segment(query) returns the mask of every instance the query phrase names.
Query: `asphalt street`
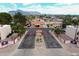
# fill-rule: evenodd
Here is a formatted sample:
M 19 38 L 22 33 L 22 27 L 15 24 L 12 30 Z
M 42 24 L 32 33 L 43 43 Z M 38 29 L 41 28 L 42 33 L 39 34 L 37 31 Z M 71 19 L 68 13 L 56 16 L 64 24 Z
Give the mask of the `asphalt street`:
M 19 49 L 34 48 L 35 48 L 35 42 L 36 30 L 39 30 L 34 28 L 30 28 L 29 27 L 28 32 L 25 36 L 19 47 Z M 42 33 L 44 37 L 44 41 L 46 46 L 46 48 L 63 48 L 61 46 L 57 41 L 49 32 L 50 29 L 46 28 L 42 28 L 40 29 L 44 32 Z
M 45 29 L 43 30 L 44 40 L 47 48 L 63 48 L 61 46 L 57 41 L 49 32 L 49 30 Z
M 35 39 L 36 31 L 33 29 L 29 29 L 27 34 L 25 36 L 19 47 L 19 49 L 30 48 L 34 48 L 35 46 Z

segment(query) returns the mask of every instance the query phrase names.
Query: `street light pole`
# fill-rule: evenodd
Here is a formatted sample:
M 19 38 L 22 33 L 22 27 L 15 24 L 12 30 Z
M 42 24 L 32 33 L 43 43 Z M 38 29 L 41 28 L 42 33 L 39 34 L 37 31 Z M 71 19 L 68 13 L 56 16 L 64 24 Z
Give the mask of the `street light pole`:
M 76 40 L 76 37 L 78 29 L 78 25 L 76 25 L 76 28 L 74 40 Z

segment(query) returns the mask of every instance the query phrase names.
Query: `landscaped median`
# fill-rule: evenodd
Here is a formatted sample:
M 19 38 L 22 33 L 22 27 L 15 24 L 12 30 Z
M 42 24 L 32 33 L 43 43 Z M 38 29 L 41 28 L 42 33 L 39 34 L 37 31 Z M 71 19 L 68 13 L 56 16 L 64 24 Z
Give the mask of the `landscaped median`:
M 5 40 L 1 40 L 0 43 L 0 48 L 4 48 L 10 45 L 16 44 L 20 38 L 17 33 L 14 33 L 14 34 Z

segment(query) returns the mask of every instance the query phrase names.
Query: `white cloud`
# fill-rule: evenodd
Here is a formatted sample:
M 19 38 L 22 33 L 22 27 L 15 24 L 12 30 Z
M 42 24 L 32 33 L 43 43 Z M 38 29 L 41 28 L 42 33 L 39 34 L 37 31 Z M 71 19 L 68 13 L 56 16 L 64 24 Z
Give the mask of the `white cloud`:
M 0 4 L 2 2 L 3 4 L 3 2 L 7 3 L 11 2 L 9 3 L 78 3 L 79 1 L 79 0 L 0 0 Z
M 46 12 L 50 14 L 79 14 L 79 7 L 75 7 L 77 6 L 73 7 L 59 7 L 57 8 L 53 7 L 49 9 L 46 9 L 46 11 L 43 10 L 42 13 L 46 13 Z
M 69 4 L 68 6 L 56 7 L 51 6 L 50 8 L 50 6 L 47 8 L 43 8 L 40 4 L 36 6 L 34 5 L 33 5 L 27 8 L 22 8 L 22 10 L 29 11 L 38 11 L 42 13 L 51 14 L 79 14 L 79 5 L 75 5 Z
M 14 3 L 10 4 L 13 6 L 8 7 L 5 5 L 1 5 L 0 8 L 0 12 L 7 12 L 11 10 L 16 10 L 17 8 L 16 9 L 16 4 L 12 4 Z
M 25 5 L 33 4 L 31 3 L 22 3 L 22 5 L 27 6 Z
M 68 4 L 64 6 L 60 7 L 56 6 L 58 7 L 53 6 L 49 6 L 48 4 L 47 8 L 45 8 L 40 4 L 36 4 L 38 5 L 31 5 L 31 6 L 24 8 L 26 7 L 22 8 L 18 8 L 25 11 L 38 11 L 42 13 L 51 14 L 79 14 L 79 4 Z M 0 12 L 6 12 L 10 10 L 16 10 L 17 8 L 17 4 L 12 4 L 13 6 L 11 8 L 7 7 L 8 8 L 1 6 L 0 7 Z M 25 4 L 22 5 L 29 5 L 25 3 Z

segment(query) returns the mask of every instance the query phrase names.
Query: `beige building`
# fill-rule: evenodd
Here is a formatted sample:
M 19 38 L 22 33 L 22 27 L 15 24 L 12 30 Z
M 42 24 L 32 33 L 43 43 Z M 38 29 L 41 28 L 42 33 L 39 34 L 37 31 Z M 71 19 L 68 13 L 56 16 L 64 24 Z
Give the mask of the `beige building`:
M 45 24 L 46 22 L 47 27 L 51 28 L 60 27 L 62 26 L 62 23 L 63 19 L 60 19 L 53 17 L 50 19 L 46 18 L 48 19 L 44 18 Z
M 51 22 L 46 22 L 48 28 L 49 27 L 50 28 L 61 27 L 62 23 L 63 22 L 53 21 Z
M 35 18 L 35 19 L 31 21 L 32 27 L 35 28 L 45 28 L 46 24 L 45 26 L 45 21 L 41 19 L 37 18 Z
M 31 21 L 32 27 L 36 27 L 45 28 L 50 28 L 61 27 L 62 23 L 63 22 L 59 20 L 61 19 L 53 19 L 55 20 L 51 19 L 52 20 L 48 19 L 41 19 L 37 18 Z

